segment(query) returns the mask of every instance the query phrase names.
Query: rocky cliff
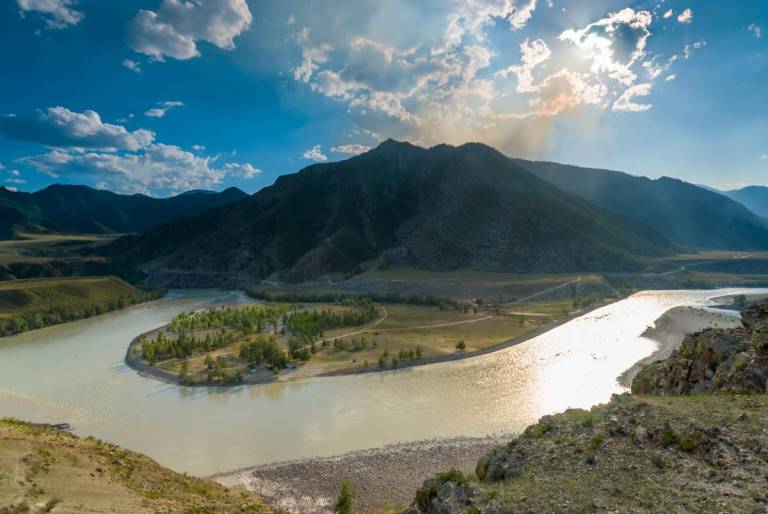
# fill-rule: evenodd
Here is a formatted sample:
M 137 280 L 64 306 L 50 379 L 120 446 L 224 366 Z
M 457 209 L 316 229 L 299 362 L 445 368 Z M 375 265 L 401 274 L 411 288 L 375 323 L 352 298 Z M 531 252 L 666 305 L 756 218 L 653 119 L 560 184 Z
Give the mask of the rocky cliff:
M 742 315 L 742 327 L 735 329 L 709 329 L 686 336 L 680 347 L 666 360 L 651 364 L 642 370 L 633 381 L 632 392 L 642 394 L 679 395 L 712 392 L 765 393 L 768 382 L 768 301 L 762 301 L 747 308 Z

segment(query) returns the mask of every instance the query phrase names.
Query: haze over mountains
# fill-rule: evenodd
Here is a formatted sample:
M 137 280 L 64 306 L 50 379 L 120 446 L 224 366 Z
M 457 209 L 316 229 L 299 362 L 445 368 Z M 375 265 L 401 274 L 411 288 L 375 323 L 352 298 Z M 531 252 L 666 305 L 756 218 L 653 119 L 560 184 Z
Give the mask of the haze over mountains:
M 768 187 L 762 186 L 749 186 L 741 189 L 727 191 L 723 193 L 730 198 L 742 204 L 748 208 L 753 212 L 763 217 L 768 219 Z
M 527 272 L 607 271 L 640 269 L 645 259 L 679 252 L 685 247 L 747 249 L 768 248 L 768 223 L 731 199 L 670 178 L 653 181 L 615 172 L 605 172 L 510 159 L 483 144 L 467 144 L 460 147 L 441 145 L 428 149 L 388 140 L 374 150 L 342 162 L 313 165 L 297 173 L 280 177 L 275 184 L 238 203 L 156 227 L 144 235 L 119 241 L 111 250 L 149 273 L 151 280 L 166 285 L 215 285 L 253 282 L 273 275 L 286 281 L 300 281 L 334 273 L 351 273 L 370 262 L 403 264 L 434 271 L 463 268 Z
M 536 162 L 514 159 L 521 166 L 565 191 L 578 196 L 613 213 L 630 216 L 659 230 L 664 236 L 678 244 L 699 249 L 755 250 L 768 248 L 768 222 L 741 204 L 720 193 L 669 177 L 663 177 L 655 180 L 614 171 L 591 169 L 546 162 Z
M 220 193 L 205 191 L 192 191 L 168 198 L 153 198 L 142 194 L 122 195 L 85 186 L 53 185 L 34 193 L 15 192 L 0 187 L 0 239 L 8 239 L 20 232 L 53 232 L 98 234 L 143 232 L 158 224 L 180 217 L 199 213 L 207 209 L 234 202 L 248 196 L 238 188 L 230 188 Z

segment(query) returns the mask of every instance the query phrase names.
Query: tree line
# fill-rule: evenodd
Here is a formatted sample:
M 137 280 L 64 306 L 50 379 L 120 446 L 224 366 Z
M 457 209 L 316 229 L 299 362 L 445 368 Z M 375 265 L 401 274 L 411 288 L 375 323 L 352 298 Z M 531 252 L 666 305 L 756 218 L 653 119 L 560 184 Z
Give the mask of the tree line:
M 33 312 L 0 318 L 0 337 L 5 337 L 28 331 L 95 316 L 127 307 L 136 304 L 157 299 L 164 295 L 166 291 L 141 291 L 134 294 L 122 296 L 109 302 L 94 303 L 90 305 L 81 307 L 63 306 L 52 306 L 44 311 Z
M 455 310 L 467 312 L 473 308 L 472 304 L 430 294 L 424 294 L 416 293 L 406 294 L 394 292 L 384 293 L 377 293 L 373 292 L 360 294 L 338 293 L 328 293 L 285 291 L 250 290 L 246 293 L 253 298 L 270 302 L 299 303 L 342 303 L 346 300 L 353 299 L 366 299 L 374 303 L 403 304 L 412 305 L 433 306 L 445 310 Z

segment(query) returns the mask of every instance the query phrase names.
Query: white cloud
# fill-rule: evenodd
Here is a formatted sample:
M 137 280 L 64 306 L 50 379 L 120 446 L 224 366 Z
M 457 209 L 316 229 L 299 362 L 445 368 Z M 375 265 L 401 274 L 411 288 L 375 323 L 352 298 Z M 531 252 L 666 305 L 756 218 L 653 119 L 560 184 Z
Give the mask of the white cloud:
M 225 171 L 232 172 L 243 178 L 253 178 L 262 172 L 260 169 L 256 168 L 249 163 L 227 163 L 224 167 Z
M 320 145 L 316 145 L 311 148 L 305 151 L 301 156 L 303 159 L 310 160 L 317 162 L 323 162 L 328 160 L 327 156 L 321 151 Z
M 14 193 L 19 191 L 18 188 L 10 186 L 0 186 L 1 187 L 11 192 L 15 192 Z
M 332 147 L 330 152 L 345 154 L 354 155 L 358 155 L 368 151 L 372 148 L 369 146 L 358 144 L 346 144 Z
M 159 61 L 169 57 L 179 60 L 191 59 L 200 55 L 197 43 L 204 41 L 222 49 L 230 50 L 235 48 L 234 40 L 251 25 L 252 19 L 246 0 L 199 0 L 192 2 L 181 0 L 163 0 L 157 11 L 140 10 L 131 22 L 129 30 L 129 41 L 134 50 Z
M 291 14 L 290 14 L 286 22 L 286 25 L 289 26 L 293 25 L 296 23 L 296 19 L 295 15 Z
M 141 69 L 140 64 L 136 61 L 127 58 L 122 60 L 122 66 L 136 73 L 141 73 Z
M 14 169 L 9 169 L 11 170 L 7 170 L 7 173 L 14 177 L 18 177 L 20 176 L 20 172 L 19 171 Z
M 670 81 L 674 81 L 677 77 L 677 75 L 675 74 L 669 74 L 664 80 L 669 82 Z
M 191 146 L 192 150 L 199 152 L 203 151 L 207 148 L 203 145 L 196 144 Z
M 80 114 L 63 107 L 52 107 L 27 115 L 7 115 L 0 118 L 0 132 L 14 139 L 34 142 L 53 147 L 112 150 L 129 150 L 134 151 L 147 146 L 154 141 L 155 135 L 152 131 L 141 129 L 131 132 L 122 126 L 102 122 L 98 113 L 92 110 L 86 110 Z
M 563 29 L 553 37 L 545 31 L 536 31 L 536 37 L 520 37 L 519 58 L 512 53 L 500 29 L 515 31 L 524 27 L 535 12 L 536 2 L 520 0 L 423 0 L 417 3 L 358 0 L 341 9 L 338 4 L 316 4 L 312 25 L 292 28 L 295 57 L 290 68 L 293 79 L 314 92 L 342 103 L 356 126 L 426 145 L 442 142 L 461 143 L 471 139 L 487 142 L 508 152 L 532 155 L 548 143 L 557 115 L 572 114 L 576 120 L 588 109 L 638 111 L 650 109 L 652 101 L 637 103 L 631 99 L 649 95 L 654 84 L 670 76 L 673 63 L 682 63 L 683 51 L 673 55 L 653 46 L 653 21 L 663 18 L 663 10 L 619 9 L 594 18 L 581 25 Z
M 633 99 L 637 97 L 644 97 L 650 94 L 652 86 L 648 83 L 634 85 L 626 89 L 622 95 L 615 102 L 612 109 L 615 111 L 638 112 L 646 111 L 652 108 L 652 104 L 641 104 L 633 102 Z
M 146 117 L 160 118 L 164 117 L 170 110 L 177 107 L 181 107 L 185 105 L 183 102 L 177 101 L 164 101 L 166 102 L 158 103 L 159 107 L 149 109 L 144 113 Z
M 18 185 L 25 184 L 28 182 L 25 179 L 16 177 L 12 177 L 5 180 L 6 183 L 16 184 Z
M 673 11 L 674 10 L 670 9 L 663 14 L 663 18 L 666 19 L 667 19 L 673 16 Z
M 706 41 L 702 40 L 701 41 L 695 42 L 691 44 L 686 44 L 684 47 L 684 57 L 687 61 L 693 54 L 693 51 L 700 49 L 706 46 Z
M 199 157 L 176 146 L 155 143 L 137 153 L 76 152 L 60 150 L 53 150 L 43 155 L 21 158 L 19 162 L 54 177 L 67 176 L 97 180 L 103 186 L 123 193 L 167 193 L 173 191 L 216 187 L 229 174 L 244 177 L 251 177 L 260 172 L 250 164 L 228 163 L 220 167 L 215 166 L 216 157 Z
M 31 12 L 37 13 L 45 19 L 46 27 L 50 29 L 62 29 L 76 25 L 84 19 L 83 13 L 72 8 L 77 2 L 74 0 L 15 0 L 22 16 L 26 13 Z
M 751 23 L 747 28 L 748 31 L 752 33 L 755 38 L 762 38 L 763 32 L 762 33 L 762 28 L 761 26 L 754 23 Z
M 678 22 L 686 24 L 691 23 L 693 19 L 693 14 L 691 9 L 690 8 L 686 8 L 681 14 L 679 14 L 677 18 Z
M 768 160 L 768 154 L 762 154 L 760 157 L 761 160 Z

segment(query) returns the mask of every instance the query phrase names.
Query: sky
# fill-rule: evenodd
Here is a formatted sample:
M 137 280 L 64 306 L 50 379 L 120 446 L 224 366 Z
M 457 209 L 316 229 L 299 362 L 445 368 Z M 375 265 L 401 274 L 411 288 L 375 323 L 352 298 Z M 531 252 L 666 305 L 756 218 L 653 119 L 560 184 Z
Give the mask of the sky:
M 119 192 L 165 196 L 191 189 L 223 189 L 232 185 L 252 193 L 312 163 L 347 159 L 391 137 L 427 147 L 441 143 L 484 142 L 511 156 L 619 170 L 654 178 L 667 176 L 722 189 L 768 184 L 768 0 L 662 0 L 648 1 L 588 0 L 0 0 L 0 183 L 4 187 L 32 192 L 53 183 L 83 184 Z

